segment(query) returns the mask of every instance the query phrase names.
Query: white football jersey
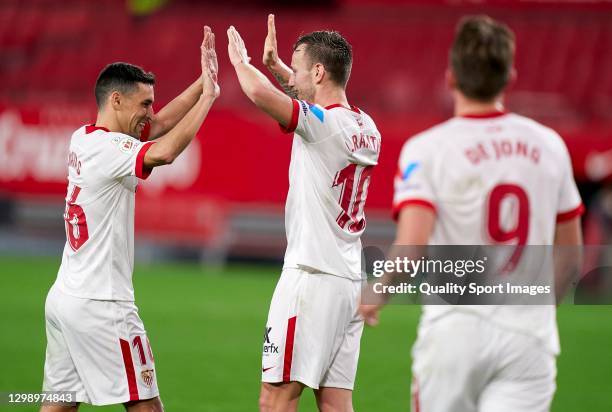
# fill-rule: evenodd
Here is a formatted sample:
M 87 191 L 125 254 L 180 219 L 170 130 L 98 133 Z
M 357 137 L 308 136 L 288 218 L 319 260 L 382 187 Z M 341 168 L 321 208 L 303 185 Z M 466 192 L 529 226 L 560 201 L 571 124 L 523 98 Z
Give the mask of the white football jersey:
M 288 244 L 283 268 L 310 268 L 318 271 L 356 280 L 361 278 L 361 244 L 360 237 L 366 226 L 364 208 L 373 169 L 377 165 L 381 143 L 381 137 L 372 119 L 357 108 L 338 105 L 323 107 L 294 99 L 292 120 L 289 126 L 283 130 L 288 133 L 295 131 L 289 173 L 289 188 L 285 211 L 285 224 Z
M 134 253 L 134 223 L 135 193 L 139 178 L 146 179 L 152 170 L 144 168 L 144 155 L 153 143 L 144 143 L 128 135 L 108 131 L 105 127 L 83 126 L 72 134 L 70 145 L 68 163 L 68 185 L 64 218 L 67 238 L 56 283 L 60 290 L 69 295 L 88 299 L 134 301 L 132 278 Z
M 495 113 L 490 115 L 467 117 L 455 117 L 408 140 L 401 151 L 398 171 L 395 178 L 394 213 L 396 217 L 404 206 L 414 204 L 430 207 L 436 214 L 436 221 L 430 245 L 492 245 L 496 244 L 553 245 L 556 222 L 574 218 L 582 213 L 583 207 L 573 176 L 569 153 L 563 141 L 556 132 L 527 118 L 512 113 Z M 554 306 L 473 306 L 429 305 L 424 307 L 423 322 L 427 323 L 452 310 L 469 310 L 503 326 L 534 335 L 543 341 L 547 348 L 556 353 L 559 349 Z

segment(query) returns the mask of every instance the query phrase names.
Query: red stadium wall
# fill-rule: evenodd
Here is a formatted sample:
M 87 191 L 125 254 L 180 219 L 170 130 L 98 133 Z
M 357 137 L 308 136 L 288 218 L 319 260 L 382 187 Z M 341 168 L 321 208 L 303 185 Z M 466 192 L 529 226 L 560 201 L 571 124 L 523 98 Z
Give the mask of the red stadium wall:
M 286 60 L 290 59 L 291 46 L 299 34 L 320 28 L 333 28 L 342 32 L 354 45 L 355 57 L 349 91 L 351 100 L 376 117 L 381 113 L 401 117 L 406 124 L 425 115 L 438 119 L 451 113 L 451 100 L 443 83 L 448 51 L 457 21 L 465 14 L 486 13 L 503 20 L 515 31 L 517 39 L 516 66 L 519 75 L 509 94 L 509 104 L 513 109 L 542 119 L 554 126 L 567 123 L 580 125 L 593 121 L 610 124 L 612 117 L 608 108 L 612 103 L 612 13 L 595 8 L 590 2 L 580 7 L 573 2 L 571 7 L 519 5 L 525 2 L 491 1 L 492 6 L 477 5 L 447 6 L 440 1 L 414 2 L 400 6 L 338 4 L 326 10 L 308 7 L 277 8 L 277 28 L 281 56 Z M 0 101 L 23 104 L 46 104 L 62 102 L 83 105 L 92 105 L 91 90 L 97 74 L 104 65 L 118 60 L 136 63 L 158 74 L 157 107 L 175 95 L 198 74 L 198 52 L 204 23 L 211 25 L 218 35 L 222 95 L 217 104 L 236 111 L 252 107 L 240 91 L 227 57 L 225 31 L 229 24 L 234 24 L 244 37 L 254 64 L 259 65 L 267 11 L 264 7 L 235 9 L 209 6 L 206 2 L 177 2 L 147 17 L 133 18 L 126 11 L 122 1 L 95 2 L 68 0 L 62 2 L 13 0 L 0 3 Z
M 281 205 L 284 201 L 288 187 L 288 168 L 292 136 L 283 135 L 275 123 L 266 116 L 255 111 L 240 112 L 213 108 L 194 143 L 171 165 L 156 169 L 148 180 L 141 185 L 141 191 L 148 196 L 191 195 L 214 197 L 230 203 L 257 203 Z M 71 133 L 81 125 L 94 122 L 94 113 L 78 109 L 63 108 L 45 109 L 20 109 L 0 107 L 0 191 L 7 195 L 40 195 L 65 196 L 67 151 Z M 375 170 L 367 204 L 368 208 L 385 209 L 391 205 L 392 181 L 399 152 L 405 138 L 431 125 L 424 122 L 407 124 L 378 119 L 383 139 L 383 143 L 379 165 Z M 609 177 L 612 173 L 609 149 L 612 135 L 609 130 L 606 138 L 600 138 L 603 132 L 585 130 L 564 136 L 569 146 L 578 178 L 585 181 L 588 171 L 591 177 Z
M 141 185 L 139 191 L 149 196 L 199 195 L 213 197 L 232 203 L 257 203 L 283 205 L 288 187 L 288 170 L 292 137 L 282 133 L 277 125 L 267 117 L 256 112 L 241 114 L 221 109 L 212 111 L 199 133 L 197 140 L 171 165 L 156 169 L 150 178 Z M 41 111 L 4 109 L 0 114 L 0 193 L 18 195 L 37 195 L 64 196 L 66 191 L 67 151 L 71 133 L 81 125 L 96 120 L 66 121 L 61 125 L 48 123 Z M 389 139 L 389 144 L 385 143 L 380 164 L 376 171 L 368 200 L 368 206 L 378 208 L 388 208 L 391 200 L 391 182 L 401 141 L 397 139 Z
M 290 142 L 267 117 L 257 111 L 241 91 L 227 57 L 224 30 L 231 22 L 241 31 L 254 62 L 258 67 L 268 10 L 219 8 L 200 2 L 177 1 L 147 17 L 133 18 L 126 11 L 124 1 L 91 2 L 82 0 L 67 0 L 60 3 L 41 0 L 15 1 L 0 2 L 0 191 L 4 196 L 45 195 L 65 196 L 66 151 L 71 131 L 83 124 L 94 121 L 93 83 L 99 70 L 110 61 L 124 60 L 139 64 L 158 75 L 155 108 L 161 107 L 197 77 L 202 24 L 210 24 L 217 33 L 222 94 L 200 132 L 199 141 L 171 166 L 158 169 L 139 191 L 142 195 L 161 196 L 212 197 L 231 204 L 271 204 L 280 209 L 286 195 Z M 411 1 L 401 5 L 357 0 L 346 0 L 328 8 L 278 9 L 277 26 L 281 56 L 288 61 L 293 41 L 301 33 L 320 28 L 338 28 L 353 43 L 355 59 L 348 91 L 350 101 L 372 115 L 384 136 L 380 164 L 376 169 L 366 208 L 387 210 L 391 202 L 392 180 L 399 151 L 406 138 L 452 115 L 452 99 L 444 84 L 444 72 L 455 26 L 461 15 L 486 12 L 507 22 L 516 32 L 518 81 L 508 90 L 509 109 L 534 117 L 558 130 L 568 142 L 579 181 L 610 179 L 612 160 L 612 12 L 601 13 L 602 6 L 534 7 L 498 0 L 482 5 L 445 6 L 442 1 Z

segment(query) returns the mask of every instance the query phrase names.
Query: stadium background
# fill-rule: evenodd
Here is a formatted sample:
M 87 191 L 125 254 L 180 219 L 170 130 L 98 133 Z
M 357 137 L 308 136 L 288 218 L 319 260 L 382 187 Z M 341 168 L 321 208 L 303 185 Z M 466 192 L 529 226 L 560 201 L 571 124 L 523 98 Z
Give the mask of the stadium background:
M 571 152 L 575 174 L 588 211 L 584 221 L 587 244 L 610 244 L 612 233 L 612 2 L 565 0 L 406 0 L 350 0 L 295 2 L 230 0 L 223 3 L 191 0 L 103 0 L 1 0 L 0 5 L 0 327 L 0 391 L 39 391 L 44 357 L 44 297 L 57 271 L 64 240 L 63 218 L 67 144 L 73 129 L 95 120 L 93 86 L 98 70 L 111 61 L 129 61 L 157 74 L 156 103 L 158 110 L 198 76 L 202 24 L 209 24 L 217 34 L 221 94 L 195 141 L 173 165 L 156 170 L 138 190 L 135 288 L 137 300 L 155 351 L 162 398 L 169 411 L 239 411 L 256 409 L 263 325 L 284 249 L 283 203 L 287 192 L 290 140 L 242 94 L 227 55 L 225 29 L 232 23 L 241 32 L 254 63 L 259 68 L 268 12 L 275 12 L 280 55 L 288 63 L 292 44 L 300 33 L 325 28 L 340 30 L 354 46 L 354 64 L 348 91 L 349 101 L 373 115 L 384 138 L 380 164 L 375 170 L 366 208 L 368 219 L 364 245 L 388 245 L 394 230 L 389 211 L 397 156 L 406 138 L 452 115 L 452 100 L 444 84 L 447 53 L 457 21 L 464 14 L 487 13 L 509 24 L 516 34 L 518 80 L 508 90 L 508 108 L 552 126 L 562 134 Z M 612 411 L 611 307 L 562 306 L 559 313 L 562 346 L 554 411 Z M 384 312 L 381 327 L 365 331 L 355 397 L 355 409 L 367 411 L 408 410 L 410 352 L 420 308 L 395 306 Z M 313 410 L 312 396 L 305 397 L 303 410 Z M 9 410 L 37 410 L 33 408 L 0 406 Z

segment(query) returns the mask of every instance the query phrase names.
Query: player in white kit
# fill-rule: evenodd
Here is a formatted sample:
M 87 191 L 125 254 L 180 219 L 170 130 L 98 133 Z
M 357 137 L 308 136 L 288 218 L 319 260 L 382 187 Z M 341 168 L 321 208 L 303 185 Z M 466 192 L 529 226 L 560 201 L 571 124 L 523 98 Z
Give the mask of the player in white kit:
M 245 45 L 233 26 L 228 30 L 229 54 L 244 92 L 256 105 L 280 123 L 284 133 L 294 132 L 285 215 L 285 223 L 288 243 L 282 273 L 273 295 L 264 336 L 260 404 L 261 411 L 295 411 L 304 386 L 313 387 L 320 411 L 352 411 L 352 395 L 363 323 L 357 313 L 357 301 L 361 286 L 361 235 L 365 228 L 364 207 L 372 171 L 378 160 L 381 138 L 372 119 L 359 109 L 348 104 L 345 92 L 352 60 L 351 47 L 338 32 L 314 32 L 300 37 L 294 47 L 291 69 L 278 58 L 273 14 L 269 15 L 263 61 L 288 93 L 298 95 L 293 99 L 273 86 L 265 76 L 250 64 Z
M 187 146 L 195 136 L 219 92 L 213 33 L 205 26 L 201 54 L 202 75 L 200 79 L 155 115 L 153 109 L 155 77 L 138 67 L 125 63 L 114 63 L 104 68 L 97 79 L 95 91 L 98 108 L 96 123 L 79 128 L 71 137 L 68 164 L 68 186 L 64 216 L 67 240 L 57 278 L 48 295 L 45 308 L 47 344 L 43 389 L 47 391 L 75 391 L 76 406 L 44 405 L 42 411 L 58 411 L 77 410 L 80 401 L 95 405 L 124 404 L 128 411 L 163 411 L 159 397 L 153 353 L 135 302 L 132 282 L 135 192 L 139 179 L 146 179 L 154 167 L 171 163 Z M 155 142 L 140 142 L 146 128 Z
M 503 110 L 503 91 L 513 75 L 514 36 L 507 27 L 483 16 L 464 19 L 460 24 L 452 48 L 447 80 L 454 93 L 455 117 L 408 140 L 401 151 L 395 183 L 394 214 L 398 222 L 396 245 L 578 245 L 582 242 L 580 219 L 583 208 L 573 177 L 568 150 L 558 133 L 527 118 Z M 555 388 L 555 357 L 559 352 L 555 305 L 523 306 L 481 306 L 425 305 L 413 351 L 412 411 L 463 412 L 481 411 L 536 412 L 549 410 Z M 359 308 L 368 324 L 376 324 L 380 305 L 363 305 Z

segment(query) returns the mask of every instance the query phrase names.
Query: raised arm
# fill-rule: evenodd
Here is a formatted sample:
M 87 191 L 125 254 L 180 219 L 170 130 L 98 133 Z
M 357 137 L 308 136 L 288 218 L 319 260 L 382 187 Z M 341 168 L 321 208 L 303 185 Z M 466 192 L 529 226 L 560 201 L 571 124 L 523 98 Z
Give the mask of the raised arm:
M 234 67 L 240 84 L 243 91 L 252 102 L 258 107 L 271 116 L 283 126 L 288 126 L 291 121 L 293 109 L 292 99 L 273 85 L 264 74 L 249 63 L 250 59 L 243 41 L 236 29 L 232 26 L 227 30 L 228 40 L 228 52 L 230 60 Z
M 202 94 L 202 81 L 201 78 L 193 82 L 191 85 L 154 115 L 151 124 L 150 134 L 147 140 L 154 140 L 171 130 L 187 113 L 197 102 Z
M 167 133 L 158 139 L 154 145 L 145 153 L 144 164 L 147 169 L 162 165 L 172 163 L 177 156 L 183 151 L 195 136 L 207 115 L 211 106 L 220 93 L 220 89 L 217 83 L 218 67 L 214 43 L 214 35 L 209 27 L 204 26 L 204 37 L 201 48 L 201 64 L 202 68 L 201 85 L 201 93 L 196 103 L 178 123 Z
M 272 14 L 268 14 L 268 32 L 265 40 L 263 56 L 262 62 L 274 76 L 285 92 L 285 93 L 294 98 L 294 93 L 288 85 L 289 80 L 292 73 L 291 68 L 284 63 L 279 57 L 277 44 L 275 24 L 275 16 Z

